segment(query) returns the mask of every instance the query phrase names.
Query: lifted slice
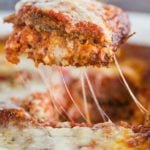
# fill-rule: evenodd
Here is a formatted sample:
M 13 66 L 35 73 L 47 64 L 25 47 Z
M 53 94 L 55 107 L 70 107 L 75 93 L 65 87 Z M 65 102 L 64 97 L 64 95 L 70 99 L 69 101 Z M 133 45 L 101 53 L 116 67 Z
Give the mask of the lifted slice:
M 77 0 L 73 1 L 67 0 L 44 0 L 42 1 L 38 0 L 35 2 L 28 0 L 24 1 L 21 1 L 17 4 L 16 9 L 16 14 L 12 15 L 5 19 L 6 22 L 10 22 L 14 24 L 14 31 L 7 42 L 6 47 L 7 58 L 10 62 L 15 63 L 19 63 L 19 55 L 23 54 L 27 54 L 29 58 L 33 59 L 37 66 L 40 62 L 46 65 L 73 66 L 106 66 L 112 61 L 112 57 L 115 52 L 117 48 L 124 40 L 128 36 L 129 32 L 129 22 L 127 14 L 120 9 L 114 6 L 108 5 L 103 4 L 94 0 Z

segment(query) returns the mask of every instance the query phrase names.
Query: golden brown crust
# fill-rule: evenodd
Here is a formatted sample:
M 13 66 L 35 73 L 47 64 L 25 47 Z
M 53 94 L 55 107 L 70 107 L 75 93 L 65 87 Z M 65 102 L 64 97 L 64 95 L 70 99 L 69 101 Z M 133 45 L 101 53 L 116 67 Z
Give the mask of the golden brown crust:
M 26 112 L 33 118 L 41 122 L 46 122 L 59 121 L 58 118 L 58 113 L 56 113 L 56 111 L 53 105 L 52 101 L 48 92 L 46 93 L 37 93 L 31 94 L 31 95 L 27 97 L 22 100 L 14 98 L 12 99 L 12 103 L 13 102 L 19 106 L 20 107 L 24 109 L 25 111 Z
M 49 124 L 47 123 L 44 124 L 44 122 L 39 122 L 34 119 L 34 116 L 33 118 L 28 115 L 23 109 L 19 109 L 15 108 L 17 109 L 1 109 L 0 112 L 0 126 L 7 126 L 9 124 L 14 125 L 19 127 L 21 123 L 26 123 L 35 126 L 35 125 L 40 126 L 54 126 L 55 123 L 55 127 L 61 127 L 61 123 L 63 126 L 63 122 L 49 122 Z M 134 125 L 132 126 L 125 122 L 120 122 L 118 125 L 119 126 L 126 128 L 130 128 L 135 133 L 147 133 L 147 137 L 149 137 L 150 127 L 148 126 L 139 125 L 137 126 Z M 106 124 L 106 125 L 102 123 L 98 124 L 93 124 L 95 125 L 90 126 L 85 123 L 84 123 L 66 122 L 66 127 L 73 127 L 77 126 L 84 127 L 90 127 L 94 129 L 94 130 L 100 128 L 108 127 L 109 129 L 109 126 L 111 123 Z M 23 126 L 26 127 L 28 126 Z M 65 126 L 65 123 L 64 124 Z M 117 124 L 116 126 L 117 127 Z
M 85 123 L 66 122 L 52 121 L 47 122 L 41 121 L 37 119 L 33 116 L 33 117 L 31 116 L 26 112 L 22 109 L 17 109 L 17 108 L 15 109 L 1 109 L 0 112 L 0 127 L 7 127 L 9 125 L 16 126 L 18 128 L 26 128 L 30 126 L 37 127 L 46 127 L 50 126 L 49 127 L 60 128 L 67 127 L 65 128 L 70 128 L 78 126 L 81 127 L 92 127 Z
M 78 9 L 71 6 L 73 2 L 68 2 L 70 3 L 64 1 L 65 8 L 70 12 L 61 11 L 61 8 L 56 8 L 51 7 L 46 10 L 32 4 L 30 5 L 24 4 L 16 15 L 16 18 L 14 22 L 14 16 L 6 19 L 7 22 L 11 22 L 12 18 L 15 26 L 14 33 L 10 37 L 6 45 L 7 58 L 10 62 L 17 63 L 19 62 L 18 56 L 23 53 L 27 53 L 29 57 L 33 59 L 36 64 L 42 63 L 46 65 L 52 65 L 54 64 L 62 66 L 66 66 L 70 65 L 77 66 L 90 66 L 88 65 L 97 66 L 107 66 L 112 60 L 112 55 L 118 46 L 122 43 L 129 33 L 129 23 L 128 19 L 127 14 L 120 9 L 116 7 L 107 5 L 102 5 L 100 8 L 94 4 L 90 2 L 87 8 L 85 8 L 87 12 L 90 12 L 89 16 L 88 15 L 80 18 L 80 11 L 75 10 L 78 16 L 74 16 L 74 15 L 70 9 Z M 93 13 L 96 18 L 90 21 L 88 17 L 93 17 Z M 60 5 L 58 2 L 58 7 Z M 47 39 L 47 42 L 44 40 Z
M 15 22 L 15 24 L 21 24 L 30 25 L 36 28 L 36 24 L 38 29 L 42 31 L 46 31 L 50 32 L 52 29 L 59 30 L 65 34 L 70 34 L 73 36 L 77 36 L 77 38 L 80 34 L 87 37 L 87 39 L 92 38 L 96 38 L 93 40 L 97 40 L 97 42 L 101 41 L 101 42 L 105 42 L 104 38 L 103 41 L 102 39 L 105 35 L 105 31 L 103 28 L 96 24 L 90 22 L 84 21 L 82 21 L 83 17 L 79 22 L 75 23 L 74 23 L 73 19 L 69 18 L 68 15 L 60 11 L 60 12 L 56 13 L 54 9 L 47 10 L 43 10 L 40 8 L 33 6 L 24 6 L 19 12 Z M 107 26 L 113 33 L 113 42 L 109 44 L 118 46 L 119 42 L 121 42 L 129 33 L 129 22 L 127 14 L 120 9 L 114 6 L 108 5 L 103 5 L 100 9 L 102 15 L 101 17 L 99 13 L 99 20 L 103 19 L 105 23 L 104 23 L 107 29 Z M 95 5 L 93 11 L 94 12 L 97 16 L 96 11 L 97 9 Z
M 11 123 L 19 127 L 23 127 L 24 125 L 26 126 L 24 123 L 24 122 L 33 123 L 33 120 L 27 115 L 23 109 L 4 109 L 0 110 L 0 126 L 3 127 L 1 126 L 6 126 L 10 123 Z

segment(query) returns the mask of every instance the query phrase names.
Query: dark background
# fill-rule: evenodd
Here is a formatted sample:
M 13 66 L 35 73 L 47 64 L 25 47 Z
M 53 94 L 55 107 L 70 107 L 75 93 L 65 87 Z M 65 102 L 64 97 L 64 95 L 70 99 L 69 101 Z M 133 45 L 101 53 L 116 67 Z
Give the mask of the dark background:
M 146 12 L 150 13 L 150 0 L 102 0 L 107 2 L 109 3 L 117 5 L 121 7 L 125 10 L 132 11 Z M 0 0 L 0 10 L 13 10 L 14 8 L 14 6 L 17 1 L 18 0 Z

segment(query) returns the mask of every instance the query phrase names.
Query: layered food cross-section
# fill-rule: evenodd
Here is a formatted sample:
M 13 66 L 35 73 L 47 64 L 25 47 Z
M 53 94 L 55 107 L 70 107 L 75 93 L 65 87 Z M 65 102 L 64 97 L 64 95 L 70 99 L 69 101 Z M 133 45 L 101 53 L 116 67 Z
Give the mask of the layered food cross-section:
M 127 14 L 120 9 L 114 6 L 110 5 L 103 4 L 94 0 L 77 0 L 73 1 L 69 0 L 39 0 L 33 1 L 29 0 L 25 0 L 19 2 L 16 7 L 16 13 L 6 18 L 5 21 L 14 24 L 14 30 L 8 41 L 6 45 L 6 50 L 7 58 L 10 62 L 15 63 L 19 63 L 19 55 L 23 54 L 27 54 L 29 58 L 33 59 L 36 65 L 42 63 L 46 65 L 73 66 L 107 66 L 111 61 L 112 63 L 112 58 L 120 44 L 124 42 L 127 37 L 129 33 L 130 28 L 129 21 Z

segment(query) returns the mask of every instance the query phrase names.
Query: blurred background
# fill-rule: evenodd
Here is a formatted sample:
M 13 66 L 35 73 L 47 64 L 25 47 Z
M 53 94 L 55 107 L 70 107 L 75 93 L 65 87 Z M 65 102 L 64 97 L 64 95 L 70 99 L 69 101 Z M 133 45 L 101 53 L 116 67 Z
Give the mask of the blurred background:
M 142 12 L 146 12 L 150 13 L 150 0 L 102 0 L 116 5 L 117 5 L 128 11 L 135 11 Z M 14 8 L 15 3 L 19 0 L 0 0 L 0 10 L 13 10 Z

